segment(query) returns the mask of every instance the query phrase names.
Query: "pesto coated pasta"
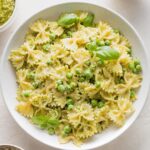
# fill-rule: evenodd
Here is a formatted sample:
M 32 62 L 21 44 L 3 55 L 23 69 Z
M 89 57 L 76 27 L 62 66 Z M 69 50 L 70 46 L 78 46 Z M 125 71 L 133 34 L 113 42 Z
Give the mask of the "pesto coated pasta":
M 25 38 L 24 42 L 19 48 L 12 50 L 9 59 L 15 69 L 18 84 L 17 95 L 18 104 L 16 107 L 17 111 L 38 127 L 48 131 L 48 133 L 52 135 L 54 134 L 58 135 L 61 143 L 72 141 L 76 144 L 82 144 L 87 139 L 96 134 L 100 133 L 108 127 L 112 125 L 119 127 L 123 126 L 128 116 L 134 112 L 133 102 L 136 100 L 136 90 L 140 87 L 142 79 L 141 73 L 142 69 L 140 61 L 132 56 L 132 47 L 127 39 L 121 34 L 119 30 L 113 28 L 105 22 L 94 23 L 94 14 L 87 12 L 78 11 L 71 13 L 66 13 L 61 15 L 56 22 L 40 19 L 31 24 Z

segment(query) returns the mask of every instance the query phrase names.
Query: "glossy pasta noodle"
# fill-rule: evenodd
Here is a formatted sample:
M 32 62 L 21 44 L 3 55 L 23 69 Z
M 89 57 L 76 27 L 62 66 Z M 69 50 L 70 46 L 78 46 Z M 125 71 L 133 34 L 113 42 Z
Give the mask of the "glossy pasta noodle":
M 114 29 L 106 23 L 101 21 L 97 23 L 93 22 L 95 16 L 91 13 L 79 11 L 78 12 L 62 14 L 56 22 L 40 19 L 31 24 L 25 37 L 25 41 L 19 48 L 12 50 L 9 58 L 16 72 L 18 86 L 17 93 L 17 99 L 19 103 L 16 107 L 17 111 L 38 127 L 47 130 L 49 134 L 55 134 L 59 136 L 61 144 L 72 141 L 76 144 L 82 144 L 87 139 L 96 134 L 101 132 L 111 125 L 119 127 L 123 126 L 128 116 L 134 112 L 133 102 L 136 98 L 136 90 L 140 87 L 142 79 L 141 73 L 142 69 L 140 63 L 140 61 L 132 56 L 132 48 L 128 40 L 121 34 L 119 30 Z

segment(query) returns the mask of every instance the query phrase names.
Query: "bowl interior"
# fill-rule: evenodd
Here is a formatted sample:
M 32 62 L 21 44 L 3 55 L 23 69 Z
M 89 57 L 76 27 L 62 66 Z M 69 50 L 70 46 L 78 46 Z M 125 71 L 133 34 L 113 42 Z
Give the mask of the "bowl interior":
M 121 134 L 131 125 L 138 115 L 142 108 L 145 102 L 148 91 L 149 83 L 149 72 L 148 61 L 146 53 L 141 41 L 138 36 L 135 32 L 133 28 L 123 19 L 111 11 L 105 8 L 91 4 L 85 3 L 66 3 L 62 4 L 47 8 L 40 12 L 36 14 L 26 21 L 22 26 L 18 28 L 9 41 L 4 51 L 1 61 L 1 85 L 2 93 L 8 108 L 13 117 L 20 126 L 29 134 L 36 139 L 50 146 L 63 149 L 69 150 L 74 149 L 74 150 L 83 149 L 88 149 L 93 148 L 104 145 L 117 137 Z M 29 25 L 37 19 L 40 18 L 44 18 L 50 20 L 56 20 L 59 15 L 63 12 L 70 12 L 76 10 L 81 10 L 93 12 L 95 15 L 95 21 L 101 20 L 109 23 L 112 27 L 120 29 L 123 34 L 128 38 L 131 43 L 133 47 L 133 55 L 141 60 L 141 62 L 143 69 L 143 80 L 142 85 L 138 93 L 138 98 L 134 105 L 136 110 L 134 114 L 128 118 L 125 125 L 121 128 L 117 128 L 111 127 L 106 130 L 100 134 L 98 134 L 93 137 L 80 147 L 77 147 L 71 143 L 65 144 L 59 144 L 57 137 L 48 135 L 47 133 L 35 127 L 31 124 L 26 119 L 16 112 L 15 107 L 17 103 L 16 96 L 16 89 L 17 87 L 15 73 L 9 61 L 8 60 L 8 56 L 11 50 L 16 48 L 23 43 L 24 37 Z

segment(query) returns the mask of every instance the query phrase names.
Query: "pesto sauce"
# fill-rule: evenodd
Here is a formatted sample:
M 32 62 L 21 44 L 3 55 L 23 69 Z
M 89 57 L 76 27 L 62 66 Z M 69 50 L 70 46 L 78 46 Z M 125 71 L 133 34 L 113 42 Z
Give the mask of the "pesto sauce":
M 4 23 L 8 21 L 8 20 L 11 16 L 14 10 L 15 4 L 15 0 L 0 0 L 0 26 L 4 24 Z

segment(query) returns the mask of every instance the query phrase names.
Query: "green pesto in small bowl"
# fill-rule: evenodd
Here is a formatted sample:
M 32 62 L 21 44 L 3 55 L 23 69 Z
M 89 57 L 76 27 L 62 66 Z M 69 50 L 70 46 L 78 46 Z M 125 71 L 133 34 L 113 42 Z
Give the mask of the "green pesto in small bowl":
M 12 15 L 15 7 L 15 0 L 0 0 L 0 26 L 1 26 L 7 22 Z
M 0 150 L 23 150 L 23 149 L 17 146 L 13 145 L 0 145 Z

